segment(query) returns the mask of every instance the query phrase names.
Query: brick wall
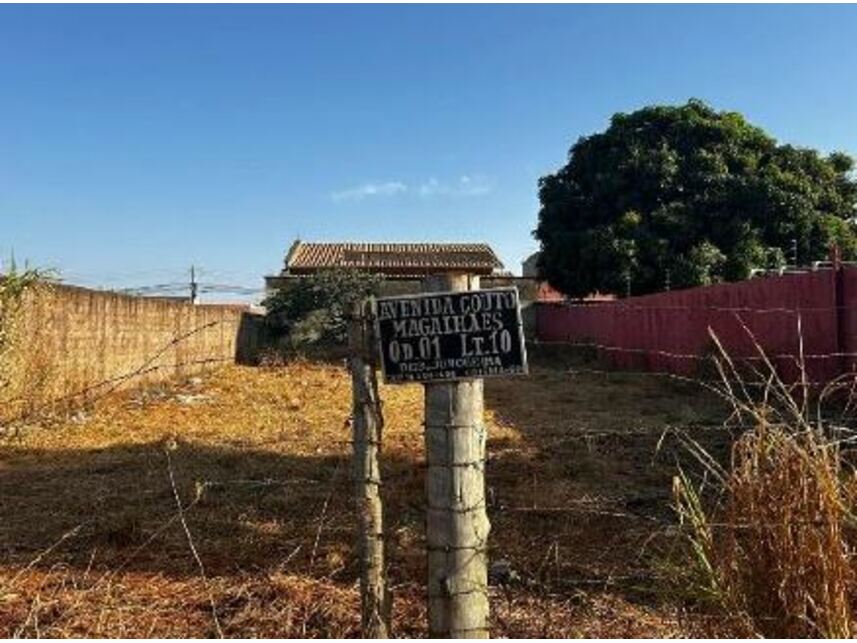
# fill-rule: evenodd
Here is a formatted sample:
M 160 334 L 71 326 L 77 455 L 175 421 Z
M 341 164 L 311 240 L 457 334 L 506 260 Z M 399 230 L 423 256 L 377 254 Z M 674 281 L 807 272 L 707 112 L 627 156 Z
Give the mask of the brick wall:
M 14 337 L 6 361 L 8 389 L 20 389 L 11 397 L 26 395 L 43 400 L 64 398 L 104 382 L 113 382 L 120 386 L 143 381 L 151 382 L 178 376 L 185 376 L 242 358 L 250 359 L 256 347 L 255 320 L 243 306 L 211 305 L 193 305 L 184 302 L 137 297 L 75 287 L 58 285 L 38 288 L 27 295 L 15 322 Z M 9 408 L 9 395 L 1 395 L 0 402 L 5 399 Z

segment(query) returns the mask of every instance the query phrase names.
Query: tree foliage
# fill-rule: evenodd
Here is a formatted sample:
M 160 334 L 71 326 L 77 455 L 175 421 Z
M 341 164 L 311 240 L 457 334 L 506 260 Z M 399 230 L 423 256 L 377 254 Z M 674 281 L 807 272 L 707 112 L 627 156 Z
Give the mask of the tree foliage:
M 684 105 L 647 107 L 630 114 L 616 113 L 606 131 L 579 139 L 570 150 L 568 163 L 555 173 L 539 179 L 540 214 L 535 236 L 541 243 L 539 269 L 552 285 L 575 297 L 597 292 L 645 294 L 671 287 L 686 287 L 747 278 L 753 268 L 779 267 L 792 255 L 794 241 L 800 263 L 826 259 L 831 244 L 837 243 L 845 259 L 857 258 L 857 230 L 854 223 L 857 187 L 852 175 L 854 160 L 841 152 L 823 156 L 814 150 L 782 145 L 735 112 L 718 112 L 697 99 Z
M 271 329 L 280 334 L 288 334 L 293 346 L 317 344 L 341 344 L 347 340 L 348 317 L 355 302 L 377 293 L 380 281 L 377 276 L 356 271 L 335 269 L 323 271 L 292 280 L 287 286 L 275 292 L 262 303 L 267 309 L 266 321 Z

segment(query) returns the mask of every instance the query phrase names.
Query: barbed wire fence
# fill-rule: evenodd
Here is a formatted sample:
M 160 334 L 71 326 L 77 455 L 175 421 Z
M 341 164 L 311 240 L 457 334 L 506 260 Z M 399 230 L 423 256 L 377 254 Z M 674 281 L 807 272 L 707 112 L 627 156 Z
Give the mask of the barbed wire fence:
M 180 371 L 189 368 L 222 365 L 234 362 L 232 357 L 213 357 L 174 361 L 161 364 L 155 364 L 164 354 L 182 343 L 207 330 L 228 323 L 223 320 L 214 320 L 181 333 L 154 350 L 150 355 L 142 360 L 139 366 L 117 375 L 106 378 L 57 397 L 52 397 L 38 405 L 28 408 L 21 414 L 16 417 L 7 418 L 4 422 L 11 427 L 19 426 L 60 408 L 72 408 L 76 404 L 93 404 L 127 384 L 157 371 L 166 370 Z M 11 405 L 26 399 L 26 393 L 0 399 L 0 406 Z
M 650 525 L 653 530 L 681 530 L 681 526 L 661 512 L 649 513 L 624 509 L 606 509 L 591 502 L 530 507 L 521 505 L 505 506 L 491 502 L 489 497 L 488 506 L 492 514 L 551 514 L 633 521 Z M 136 368 L 86 387 L 65 396 L 64 401 L 83 399 L 93 403 L 143 375 L 162 369 L 174 369 L 178 366 L 214 365 L 225 363 L 226 359 L 189 360 L 180 364 L 156 364 L 159 357 L 190 337 L 222 322 L 216 321 L 192 329 L 175 337 L 157 349 Z M 617 368 L 580 358 L 574 365 L 563 366 L 560 370 L 571 380 L 576 377 L 602 377 L 631 376 L 673 381 L 686 385 L 698 386 L 707 391 L 717 393 L 716 387 L 725 385 L 722 377 L 706 377 L 650 370 Z M 723 374 L 722 356 L 677 352 L 656 348 L 612 345 L 591 341 L 535 342 L 536 346 L 547 348 L 562 347 L 575 351 L 604 354 L 651 355 L 689 361 L 699 365 L 711 364 L 715 366 L 718 359 Z M 799 345 L 795 353 L 776 353 L 772 355 L 746 355 L 737 359 L 756 366 L 756 373 L 763 376 L 762 381 L 741 383 L 762 391 L 772 384 L 758 368 L 770 365 L 772 360 L 790 360 L 799 366 L 813 360 L 857 358 L 857 352 L 838 351 L 822 353 L 803 353 L 803 338 L 798 338 Z M 692 432 L 741 431 L 753 428 L 755 423 L 731 416 L 722 423 L 694 424 L 678 427 L 665 427 L 657 442 L 657 449 L 669 435 L 680 438 Z M 857 442 L 851 426 L 851 419 L 842 417 L 854 406 L 855 374 L 843 373 L 834 384 L 846 393 L 846 399 L 837 410 L 840 414 L 833 429 L 841 433 L 842 445 Z M 642 580 L 610 571 L 599 577 L 554 579 L 557 584 L 572 587 L 606 588 L 623 583 L 634 583 Z M 623 431 L 583 431 L 565 436 L 561 440 L 628 440 L 653 437 L 650 429 L 631 428 Z M 713 311 L 731 314 L 787 315 L 793 321 L 802 315 L 830 313 L 831 307 L 812 309 L 766 308 L 761 309 L 710 307 Z M 385 474 L 385 486 L 413 474 L 406 471 Z M 824 387 L 832 385 L 830 381 L 813 381 L 804 377 L 795 387 L 807 386 Z M 760 524 L 715 523 L 711 526 L 744 529 L 758 528 Z M 198 498 L 184 506 L 176 499 L 182 516 L 195 506 Z M 822 526 L 818 520 L 794 523 L 811 527 Z M 665 307 L 669 310 L 699 310 L 693 307 Z M 48 410 L 48 404 L 35 412 Z M 259 480 L 242 482 L 260 484 Z M 212 611 L 216 620 L 216 612 L 212 602 Z M 545 557 L 555 555 L 549 550 Z M 343 440 L 343 444 L 351 444 L 350 440 Z M 168 524 L 175 524 L 175 516 Z M 323 524 L 323 514 L 318 524 Z
M 181 333 L 155 350 L 135 368 L 86 386 L 28 410 L 27 417 L 12 418 L 12 423 L 20 423 L 64 404 L 72 404 L 76 401 L 92 404 L 131 382 L 153 372 L 191 367 L 223 365 L 232 362 L 232 358 L 201 358 L 155 365 L 159 358 L 173 348 L 197 334 L 226 322 L 215 320 Z M 724 383 L 723 377 L 708 377 L 655 370 L 615 367 L 609 364 L 601 364 L 587 356 L 577 365 L 564 367 L 562 371 L 570 377 L 595 376 L 607 378 L 622 376 L 649 377 L 697 387 L 703 390 L 722 396 L 724 391 L 716 387 Z M 702 355 L 650 348 L 610 345 L 589 341 L 536 341 L 532 345 L 541 348 L 558 348 L 574 351 L 598 351 L 605 354 L 651 355 L 691 361 L 701 365 L 708 364 L 716 365 L 719 358 L 714 354 Z M 739 358 L 742 363 L 770 364 L 772 360 L 790 360 L 799 366 L 802 362 L 846 357 L 857 358 L 857 352 L 837 352 L 797 354 L 789 353 L 746 355 Z M 844 414 L 853 408 L 857 386 L 857 374 L 846 373 L 833 380 L 815 381 L 805 379 L 792 385 L 818 387 L 835 385 L 838 390 L 847 389 L 847 399 L 838 418 L 842 422 Z M 783 308 L 717 307 L 707 307 L 720 312 L 800 315 L 808 311 L 829 312 L 830 308 L 804 309 Z M 586 441 L 596 439 L 650 435 L 650 431 L 631 429 L 623 432 L 587 431 L 568 436 L 564 439 Z M 694 430 L 718 431 L 727 426 L 733 430 L 751 429 L 753 425 L 733 420 L 721 423 L 692 425 Z M 762 389 L 770 384 L 757 369 L 758 381 L 742 381 L 743 386 Z M 609 306 L 618 310 L 628 306 L 612 304 L 580 305 L 587 310 L 593 306 Z M 0 405 L 19 401 L 20 397 L 0 399 Z M 698 310 L 692 307 L 664 307 L 668 309 Z M 834 430 L 849 431 L 849 427 L 835 425 Z M 647 307 L 634 307 L 648 311 L 653 309 Z M 350 444 L 350 440 L 343 440 L 342 444 Z

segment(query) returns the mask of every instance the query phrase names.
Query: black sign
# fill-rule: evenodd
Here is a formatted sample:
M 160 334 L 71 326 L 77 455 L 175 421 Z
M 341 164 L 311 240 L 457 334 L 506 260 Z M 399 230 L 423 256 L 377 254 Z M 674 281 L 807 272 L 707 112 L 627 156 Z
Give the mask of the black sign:
M 512 287 L 458 292 L 444 292 L 382 298 L 376 301 L 376 319 L 384 378 L 387 383 L 427 382 L 527 374 L 526 357 L 517 288 Z

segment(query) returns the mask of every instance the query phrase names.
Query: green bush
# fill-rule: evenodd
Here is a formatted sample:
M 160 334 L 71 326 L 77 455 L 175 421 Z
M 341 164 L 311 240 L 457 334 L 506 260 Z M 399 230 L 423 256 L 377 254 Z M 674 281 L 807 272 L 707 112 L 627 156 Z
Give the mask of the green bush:
M 324 271 L 301 278 L 296 279 L 267 298 L 263 303 L 267 310 L 266 323 L 275 335 L 282 337 L 287 335 L 293 347 L 313 345 L 333 345 L 346 343 L 347 337 L 347 324 L 350 311 L 355 303 L 367 297 L 377 294 L 380 281 L 378 276 L 351 270 L 336 269 Z

